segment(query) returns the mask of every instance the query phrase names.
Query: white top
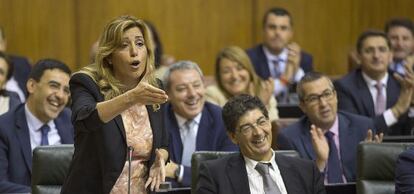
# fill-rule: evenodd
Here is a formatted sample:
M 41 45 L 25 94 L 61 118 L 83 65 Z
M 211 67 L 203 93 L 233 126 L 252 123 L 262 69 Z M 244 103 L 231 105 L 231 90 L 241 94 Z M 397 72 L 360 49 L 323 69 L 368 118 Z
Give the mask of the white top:
M 263 179 L 262 176 L 255 168 L 258 162 L 266 163 L 270 163 L 271 165 L 269 169 L 269 173 L 272 180 L 275 181 L 278 187 L 281 192 L 281 194 L 287 194 L 287 191 L 284 182 L 277 164 L 276 165 L 275 158 L 275 154 L 273 150 L 272 152 L 272 156 L 270 160 L 271 161 L 256 161 L 245 156 L 242 157 L 244 157 L 248 178 L 249 183 L 250 193 L 256 193 L 254 194 L 264 193 L 263 183 Z
M 370 93 L 375 106 L 376 104 L 376 99 L 378 91 L 377 90 L 375 86 L 377 83 L 378 82 L 372 79 L 366 74 L 363 71 L 362 73 L 363 79 L 364 79 L 370 92 Z M 382 115 L 383 115 L 385 122 L 387 126 L 390 126 L 394 124 L 398 121 L 394 114 L 392 112 L 390 108 L 388 109 L 386 109 Z M 387 94 L 386 90 L 387 86 L 387 82 L 389 77 L 388 71 L 383 78 L 379 81 L 383 84 L 382 92 L 384 96 L 386 103 L 387 101 Z M 381 129 L 376 129 L 379 130 Z
M 284 48 L 282 52 L 278 55 L 275 55 L 270 52 L 264 45 L 263 47 L 264 53 L 267 59 L 269 69 L 270 73 L 274 79 L 274 87 L 275 85 L 274 93 L 277 97 L 281 92 L 287 92 L 288 88 L 281 82 L 279 78 L 276 78 L 275 73 L 275 66 L 273 62 L 274 61 L 279 61 L 280 59 L 279 66 L 279 73 L 280 71 L 283 75 L 283 72 L 285 72 L 288 56 L 288 49 Z M 291 81 L 295 82 L 295 83 L 300 81 L 300 80 L 305 74 L 302 68 L 299 66 L 298 70 L 295 73 L 291 80 Z
M 27 104 L 25 104 L 25 115 L 27 120 L 27 124 L 29 129 L 31 148 L 33 152 L 35 147 L 39 146 L 41 143 L 41 133 L 40 128 L 45 124 L 33 115 L 28 108 Z M 58 131 L 55 124 L 53 120 L 52 120 L 47 123 L 49 125 L 50 129 L 49 133 L 48 134 L 48 139 L 49 145 L 57 145 L 61 144 L 61 139 L 58 133 Z

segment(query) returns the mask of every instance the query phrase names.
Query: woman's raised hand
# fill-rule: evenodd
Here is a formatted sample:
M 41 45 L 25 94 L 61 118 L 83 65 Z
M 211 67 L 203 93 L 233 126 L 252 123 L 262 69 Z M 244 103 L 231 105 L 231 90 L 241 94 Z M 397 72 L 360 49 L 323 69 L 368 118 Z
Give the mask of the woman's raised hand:
M 132 101 L 136 103 L 139 103 L 147 105 L 160 104 L 165 103 L 168 99 L 168 97 L 166 93 L 162 90 L 153 86 L 146 82 L 141 81 L 136 87 L 129 91 L 128 96 L 128 101 Z

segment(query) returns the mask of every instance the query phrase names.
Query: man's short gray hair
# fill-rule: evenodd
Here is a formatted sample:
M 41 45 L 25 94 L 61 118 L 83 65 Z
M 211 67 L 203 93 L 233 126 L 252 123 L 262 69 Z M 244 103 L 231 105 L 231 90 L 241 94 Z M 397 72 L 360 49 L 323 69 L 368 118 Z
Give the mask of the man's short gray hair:
M 167 91 L 168 89 L 169 91 L 170 83 L 170 77 L 172 73 L 173 72 L 177 70 L 190 70 L 194 69 L 195 70 L 199 73 L 201 79 L 202 77 L 203 79 L 203 74 L 197 63 L 187 60 L 182 60 L 184 61 L 179 61 L 173 64 L 168 68 L 163 77 L 163 84 Z

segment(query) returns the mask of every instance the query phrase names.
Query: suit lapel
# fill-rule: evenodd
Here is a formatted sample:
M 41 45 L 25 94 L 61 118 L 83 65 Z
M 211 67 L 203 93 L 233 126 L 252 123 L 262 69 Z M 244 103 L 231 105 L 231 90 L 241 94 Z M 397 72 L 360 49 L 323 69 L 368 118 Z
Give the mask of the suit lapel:
M 200 120 L 199 127 L 197 132 L 196 141 L 196 151 L 201 150 L 212 150 L 211 147 L 211 146 L 215 146 L 210 143 L 211 140 L 212 138 L 211 135 L 211 130 L 213 130 L 208 128 L 212 125 L 210 123 L 212 122 L 209 113 L 205 107 L 205 105 L 204 105 L 201 118 Z
M 279 157 L 276 153 L 275 157 L 275 161 L 278 166 L 281 175 L 287 191 L 287 193 L 302 193 L 304 192 L 298 188 L 302 188 L 298 185 L 302 185 L 302 182 L 298 181 L 302 179 L 297 178 L 300 177 L 295 170 L 291 169 L 291 167 L 290 163 L 286 161 L 283 158 Z
M 233 156 L 231 159 L 229 159 L 228 165 L 226 169 L 227 173 L 227 178 L 229 179 L 234 192 L 232 193 L 245 194 L 250 194 L 250 190 L 249 186 L 248 177 L 246 169 L 244 160 L 241 154 Z
M 345 165 L 347 165 L 342 162 L 347 160 L 346 159 L 348 156 L 345 145 L 355 142 L 355 140 L 353 137 L 353 129 L 350 128 L 350 123 L 349 119 L 342 115 L 343 114 L 338 113 L 338 119 L 339 141 L 339 145 L 341 145 L 340 150 L 341 160 L 342 172 L 344 173 L 345 177 L 352 177 L 352 175 L 347 172 L 345 166 Z
M 362 103 L 363 106 L 365 110 L 365 112 L 367 112 L 369 116 L 375 116 L 375 108 L 374 103 L 372 99 L 372 96 L 367 85 L 367 84 L 363 78 L 361 70 L 358 70 L 356 74 L 356 84 L 357 90 L 353 92 L 356 92 L 357 94 L 356 95 Z
M 165 126 L 169 128 L 166 130 L 168 130 L 170 138 L 169 143 L 170 141 L 169 148 L 172 155 L 173 156 L 170 156 L 173 161 L 177 163 L 181 163 L 182 159 L 182 153 L 183 147 L 179 129 L 178 123 L 172 109 L 171 103 L 166 106 L 166 110 L 165 121 L 166 121 Z
M 27 120 L 25 114 L 25 110 L 24 105 L 20 105 L 18 109 L 16 109 L 16 124 L 15 122 L 16 127 L 16 131 L 17 137 L 20 143 L 21 149 L 25 162 L 30 173 L 31 173 L 32 168 L 32 153 L 30 137 L 29 130 L 27 123 Z
M 259 56 L 260 64 L 263 64 L 261 65 L 260 66 L 261 70 L 262 68 L 263 76 L 264 78 L 271 77 L 271 76 L 268 64 L 267 58 L 265 54 L 263 49 L 263 45 L 259 45 L 259 49 L 258 47 L 259 52 Z
M 310 135 L 310 125 L 311 125 L 308 119 L 305 119 L 303 125 L 305 126 L 301 128 L 303 129 L 302 132 L 301 139 L 303 146 L 306 151 L 307 154 L 310 159 L 314 160 L 316 159 L 311 140 L 312 139 Z
M 387 94 L 386 93 L 387 97 L 386 108 L 390 108 L 391 107 L 395 104 L 398 99 L 400 92 L 400 86 L 398 82 L 391 76 L 393 76 L 392 72 L 389 72 L 389 78 L 388 76 L 387 86 L 386 90 Z
M 73 135 L 69 133 L 73 132 L 72 131 L 69 127 L 67 123 L 63 123 L 65 122 L 59 117 L 54 120 L 56 127 L 58 131 L 58 133 L 61 139 L 61 143 L 64 144 L 69 144 L 73 143 Z

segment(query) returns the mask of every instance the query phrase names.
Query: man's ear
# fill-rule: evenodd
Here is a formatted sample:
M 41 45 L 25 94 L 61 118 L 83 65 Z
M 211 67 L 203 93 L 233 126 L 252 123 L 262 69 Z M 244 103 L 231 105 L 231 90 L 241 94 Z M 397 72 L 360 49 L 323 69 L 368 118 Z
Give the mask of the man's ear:
M 303 101 L 301 100 L 300 100 L 299 104 L 299 108 L 303 111 L 302 112 L 306 114 L 306 110 L 305 112 L 306 108 L 305 110 L 305 105 Z
M 228 131 L 226 132 L 231 141 L 236 145 L 238 145 L 238 138 L 237 140 L 235 132 L 230 132 Z
M 27 90 L 29 94 L 33 94 L 36 89 L 36 87 L 37 81 L 31 78 L 27 81 L 26 85 L 27 89 Z

